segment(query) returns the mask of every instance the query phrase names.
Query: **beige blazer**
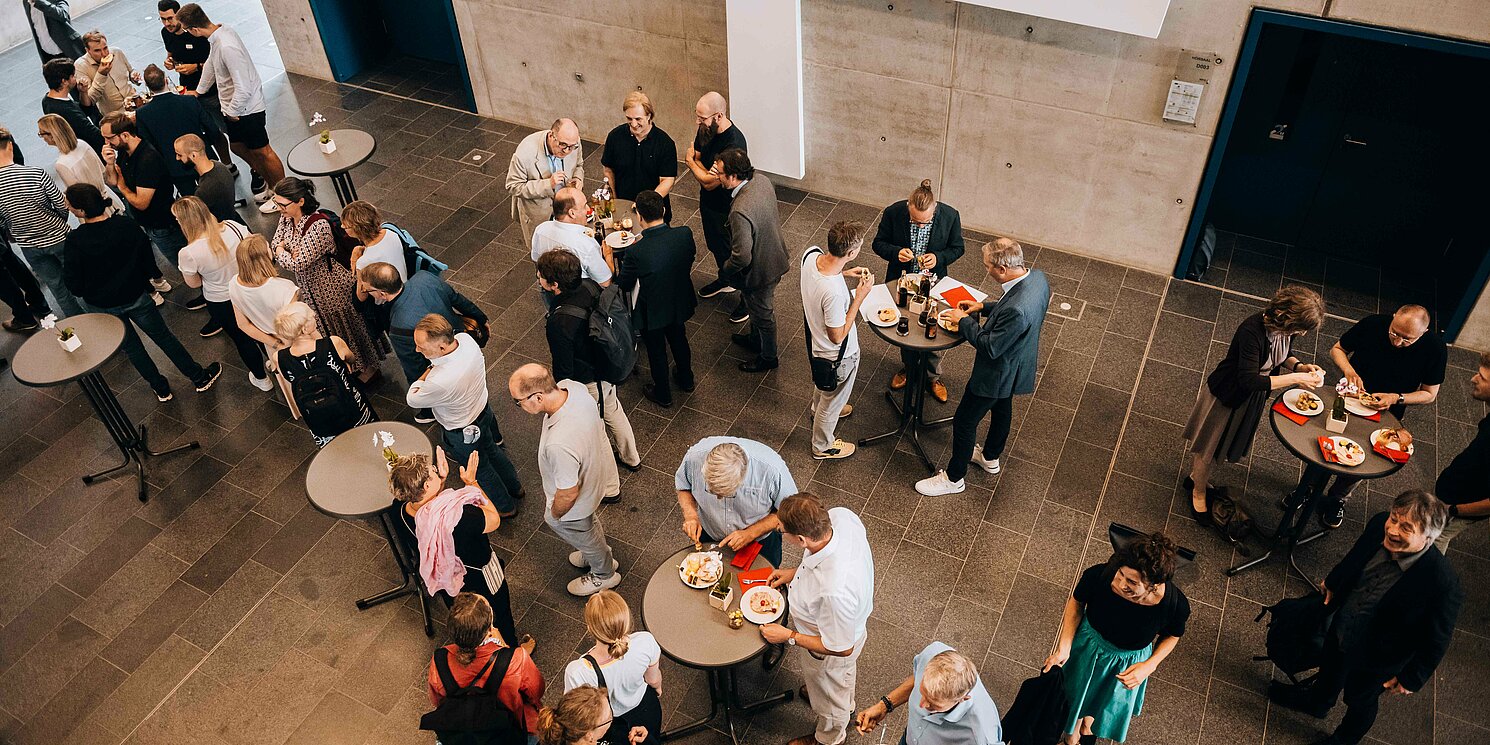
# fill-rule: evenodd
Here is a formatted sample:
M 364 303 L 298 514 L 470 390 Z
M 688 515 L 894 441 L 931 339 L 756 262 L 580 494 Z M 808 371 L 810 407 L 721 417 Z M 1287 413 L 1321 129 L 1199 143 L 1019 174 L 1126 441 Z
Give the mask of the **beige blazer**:
M 548 130 L 542 130 L 526 136 L 519 144 L 511 158 L 505 186 L 512 197 L 512 214 L 519 219 L 525 246 L 531 246 L 533 230 L 538 225 L 552 218 L 552 201 L 555 191 L 551 179 L 553 173 L 547 153 L 546 140 Z M 583 144 L 562 159 L 563 171 L 568 182 L 583 181 Z

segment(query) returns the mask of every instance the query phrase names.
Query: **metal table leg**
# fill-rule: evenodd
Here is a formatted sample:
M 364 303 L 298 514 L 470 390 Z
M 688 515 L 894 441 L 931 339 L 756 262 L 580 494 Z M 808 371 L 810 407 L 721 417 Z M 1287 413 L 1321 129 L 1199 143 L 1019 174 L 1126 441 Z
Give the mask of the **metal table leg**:
M 343 207 L 350 202 L 358 199 L 355 187 L 349 172 L 342 172 L 344 173 L 335 174 L 330 177 L 337 197 L 340 203 Z
M 904 403 L 896 402 L 893 392 L 886 391 L 886 398 L 900 416 L 900 421 L 896 429 L 880 434 L 862 438 L 857 442 L 861 446 L 901 434 L 909 434 L 911 443 L 916 453 L 930 473 L 938 471 L 926 453 L 919 437 L 920 428 L 939 426 L 952 421 L 952 417 L 930 420 L 924 419 L 925 388 L 929 377 L 926 368 L 926 352 L 918 351 L 915 358 L 915 371 L 913 375 L 908 369 L 908 382 L 903 394 Z
M 740 701 L 735 669 L 729 668 L 725 670 L 711 669 L 706 671 L 710 695 L 710 713 L 703 718 L 662 733 L 662 739 L 669 740 L 688 735 L 709 725 L 720 714 L 721 704 L 726 722 L 726 731 L 736 745 L 740 742 L 733 720 L 735 713 L 750 714 L 793 700 L 796 691 L 788 690 L 748 704 Z
M 727 709 L 729 704 L 723 689 L 723 683 L 720 678 L 718 670 L 714 669 L 705 670 L 709 690 L 710 708 L 709 713 L 702 718 L 675 728 L 662 733 L 662 740 L 670 740 L 687 735 L 707 727 L 718 715 L 720 704 L 724 704 Z
M 379 512 L 379 521 L 403 578 L 403 582 L 398 586 L 371 596 L 356 601 L 357 609 L 362 610 L 411 594 L 416 594 L 420 597 L 426 636 L 433 637 L 433 628 L 430 612 L 428 594 L 423 592 L 418 579 L 417 568 L 413 567 L 399 546 L 393 534 L 388 511 Z
M 1241 572 L 1267 562 L 1276 551 L 1282 551 L 1289 564 L 1298 575 L 1313 585 L 1318 585 L 1297 563 L 1295 552 L 1296 547 L 1316 540 L 1324 535 L 1326 531 L 1320 530 L 1305 534 L 1319 498 L 1323 493 L 1330 476 L 1329 472 L 1312 465 L 1306 465 L 1303 475 L 1292 493 L 1285 500 L 1285 511 L 1274 531 L 1268 531 L 1259 527 L 1257 531 L 1271 542 L 1269 548 L 1257 557 L 1226 570 L 1227 576 L 1234 576 Z
M 97 473 L 82 476 L 83 483 L 90 485 L 100 479 L 134 464 L 137 472 L 138 498 L 143 502 L 148 500 L 148 488 L 143 457 L 149 456 L 154 457 L 200 447 L 199 442 L 193 441 L 162 451 L 154 451 L 149 448 L 147 427 L 135 425 L 129 417 L 101 374 L 95 371 L 79 379 L 79 383 L 95 412 L 104 424 L 123 458 L 121 464 Z

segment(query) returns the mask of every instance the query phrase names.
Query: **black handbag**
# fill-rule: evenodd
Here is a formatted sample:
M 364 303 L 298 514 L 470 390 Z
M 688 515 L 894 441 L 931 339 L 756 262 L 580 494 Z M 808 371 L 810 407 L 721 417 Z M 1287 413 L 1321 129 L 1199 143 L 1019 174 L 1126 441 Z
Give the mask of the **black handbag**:
M 813 383 L 817 389 L 826 392 L 836 391 L 840 385 L 838 377 L 838 371 L 845 353 L 849 337 L 846 335 L 838 350 L 837 358 L 831 360 L 819 357 L 813 354 L 810 324 L 804 305 L 804 334 Z M 822 251 L 816 250 L 805 254 L 801 264 L 805 265 L 807 258 Z M 853 318 L 848 318 L 846 323 L 854 323 Z

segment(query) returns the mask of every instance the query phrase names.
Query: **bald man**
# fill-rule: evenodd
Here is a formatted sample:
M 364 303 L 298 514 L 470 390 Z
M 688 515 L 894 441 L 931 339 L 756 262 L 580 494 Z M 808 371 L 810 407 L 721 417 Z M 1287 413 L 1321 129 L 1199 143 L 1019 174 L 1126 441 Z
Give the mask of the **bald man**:
M 700 185 L 700 216 L 707 248 L 715 258 L 717 268 L 722 269 L 732 253 L 726 226 L 732 200 L 731 190 L 722 186 L 721 175 L 713 167 L 720 154 L 731 147 L 748 152 L 745 136 L 728 117 L 726 99 L 712 90 L 701 97 L 694 108 L 697 130 L 693 143 L 686 151 L 684 162 Z M 700 296 L 705 298 L 737 290 L 723 274 L 699 290 Z M 731 317 L 731 321 L 742 322 L 748 319 L 741 303 Z
M 1368 315 L 1346 332 L 1330 350 L 1331 359 L 1340 369 L 1344 377 L 1376 398 L 1371 408 L 1386 410 L 1405 420 L 1408 405 L 1430 404 L 1435 400 L 1446 373 L 1446 345 L 1431 328 L 1431 317 L 1426 309 L 1418 305 L 1403 305 L 1395 313 Z M 1328 528 L 1338 528 L 1343 522 L 1345 501 L 1358 479 L 1338 475 L 1319 507 L 1320 520 Z
M 512 198 L 512 214 L 519 220 L 525 245 L 531 245 L 536 226 L 550 219 L 553 213 L 552 204 L 554 193 L 568 185 L 583 190 L 584 181 L 582 144 L 577 124 L 569 118 L 561 118 L 554 121 L 549 129 L 532 133 L 520 142 L 510 161 L 505 185 Z

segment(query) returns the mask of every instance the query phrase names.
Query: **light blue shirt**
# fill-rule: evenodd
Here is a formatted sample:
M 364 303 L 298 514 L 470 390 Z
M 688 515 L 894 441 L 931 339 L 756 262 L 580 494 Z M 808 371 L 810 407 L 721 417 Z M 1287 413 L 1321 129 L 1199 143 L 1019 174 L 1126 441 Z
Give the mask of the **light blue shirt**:
M 735 198 L 738 194 L 738 193 L 749 180 L 743 181 L 731 190 L 731 199 Z
M 732 532 L 743 529 L 757 522 L 779 507 L 784 498 L 798 493 L 797 486 L 785 462 L 776 451 L 757 441 L 737 437 L 715 436 L 702 439 L 688 450 L 675 475 L 675 489 L 690 491 L 698 505 L 699 520 L 704 532 L 714 539 L 720 539 Z M 721 498 L 709 491 L 704 478 L 704 462 L 712 448 L 725 443 L 738 444 L 745 452 L 748 464 L 745 478 L 733 496 Z
M 941 642 L 933 642 L 914 658 L 914 682 L 908 706 L 907 728 L 904 741 L 916 745 L 999 745 L 1002 739 L 1001 724 L 998 710 L 980 678 L 969 693 L 970 697 L 944 712 L 931 713 L 922 708 L 921 687 L 925 669 L 933 657 L 953 648 Z

